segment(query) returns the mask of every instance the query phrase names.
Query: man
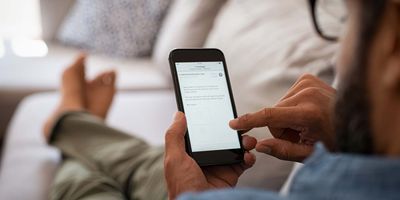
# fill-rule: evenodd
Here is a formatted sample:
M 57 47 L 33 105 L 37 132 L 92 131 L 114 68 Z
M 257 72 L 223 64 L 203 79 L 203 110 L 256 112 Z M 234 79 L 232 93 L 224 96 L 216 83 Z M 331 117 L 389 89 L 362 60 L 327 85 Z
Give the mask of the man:
M 305 161 L 305 165 L 294 178 L 288 196 L 284 197 L 270 192 L 245 189 L 234 189 L 215 190 L 234 186 L 241 173 L 227 167 L 199 168 L 185 152 L 184 145 L 184 135 L 187 128 L 184 113 L 178 113 L 166 136 L 165 169 L 169 198 L 174 199 L 183 194 L 180 199 L 328 199 L 400 199 L 400 67 L 400 0 L 348 0 L 346 5 L 349 12 L 346 35 L 341 39 L 342 45 L 338 65 L 338 74 L 340 81 L 337 98 L 334 89 L 314 77 L 307 75 L 302 77 L 289 91 L 274 108 L 266 108 L 258 112 L 247 114 L 230 122 L 230 126 L 235 129 L 245 131 L 258 127 L 268 127 L 275 138 L 259 141 L 256 145 L 256 150 L 287 160 Z M 322 2 L 310 0 L 310 4 L 314 6 Z M 324 142 L 313 146 L 316 141 Z M 321 21 L 315 20 L 317 27 Z M 317 31 L 322 34 L 321 27 Z M 325 38 L 332 39 L 325 34 Z
M 351 0 L 347 2 L 349 13 L 346 36 L 341 39 L 342 47 L 338 70 L 341 83 L 337 96 L 335 90 L 313 76 L 306 75 L 299 79 L 275 107 L 245 115 L 230 122 L 232 128 L 245 131 L 258 127 L 268 126 L 275 138 L 259 141 L 245 135 L 242 142 L 247 151 L 254 149 L 282 159 L 297 161 L 305 161 L 305 165 L 294 179 L 287 198 L 271 192 L 252 190 L 232 190 L 241 174 L 255 163 L 255 157 L 246 151 L 244 164 L 229 166 L 218 166 L 201 168 L 185 153 L 184 135 L 187 128 L 184 113 L 177 113 L 173 122 L 166 135 L 165 159 L 161 148 L 150 147 L 138 138 L 134 138 L 106 126 L 102 121 L 107 113 L 114 89 L 115 75 L 111 72 L 100 75 L 93 81 L 87 82 L 84 78 L 84 56 L 77 60 L 63 75 L 62 100 L 58 109 L 46 124 L 44 132 L 50 143 L 62 151 L 64 158 L 62 165 L 57 173 L 51 195 L 51 199 L 159 199 L 168 198 L 195 199 L 393 199 L 399 199 L 400 174 L 397 172 L 400 167 L 400 126 L 398 122 L 400 117 L 400 30 L 398 25 L 400 17 L 400 3 L 394 0 Z M 104 96 L 103 101 L 97 102 L 93 101 L 94 90 L 97 96 Z M 328 152 L 322 144 L 313 145 L 320 140 L 332 152 Z M 167 187 L 162 183 L 163 175 L 166 179 Z M 309 0 L 314 5 L 320 1 Z

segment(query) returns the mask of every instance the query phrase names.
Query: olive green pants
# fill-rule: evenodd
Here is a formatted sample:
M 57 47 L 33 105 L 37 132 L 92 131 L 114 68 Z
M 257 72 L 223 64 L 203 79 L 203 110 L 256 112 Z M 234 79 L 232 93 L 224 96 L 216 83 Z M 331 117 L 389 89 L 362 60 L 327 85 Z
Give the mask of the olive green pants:
M 163 199 L 167 199 L 167 194 L 164 181 L 163 166 L 163 148 L 159 147 L 152 147 L 142 140 L 129 135 L 109 127 L 101 120 L 89 114 L 82 112 L 65 113 L 57 122 L 54 127 L 52 133 L 51 144 L 59 149 L 63 156 L 62 162 L 56 174 L 50 194 L 50 199 L 66 199 L 70 200 L 79 199 Z

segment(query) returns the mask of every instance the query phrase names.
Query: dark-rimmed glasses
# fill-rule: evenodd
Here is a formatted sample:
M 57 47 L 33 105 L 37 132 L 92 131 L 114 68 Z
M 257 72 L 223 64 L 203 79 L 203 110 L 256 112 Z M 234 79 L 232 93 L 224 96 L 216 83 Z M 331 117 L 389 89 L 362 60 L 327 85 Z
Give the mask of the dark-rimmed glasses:
M 337 41 L 341 34 L 344 28 L 345 23 L 348 17 L 347 6 L 345 0 L 309 0 L 310 9 L 312 17 L 313 24 L 317 33 L 323 38 L 330 41 Z

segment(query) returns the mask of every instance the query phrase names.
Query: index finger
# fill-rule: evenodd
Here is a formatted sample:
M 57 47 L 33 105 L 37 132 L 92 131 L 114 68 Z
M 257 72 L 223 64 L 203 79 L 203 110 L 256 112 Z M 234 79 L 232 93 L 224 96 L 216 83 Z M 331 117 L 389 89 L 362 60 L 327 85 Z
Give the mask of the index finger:
M 253 113 L 249 113 L 229 122 L 230 127 L 236 130 L 249 130 L 254 128 L 263 127 L 267 126 L 277 128 L 289 128 L 298 126 L 302 124 L 304 115 L 301 107 L 296 106 L 292 107 L 283 107 L 265 108 L 260 111 Z

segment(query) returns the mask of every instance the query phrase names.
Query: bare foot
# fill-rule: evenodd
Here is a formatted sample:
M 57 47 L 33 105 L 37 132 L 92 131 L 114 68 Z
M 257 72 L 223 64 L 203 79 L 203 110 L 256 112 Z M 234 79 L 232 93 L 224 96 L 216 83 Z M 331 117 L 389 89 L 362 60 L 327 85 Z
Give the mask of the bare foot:
M 81 54 L 76 60 L 74 64 L 73 64 L 64 71 L 62 76 L 61 93 L 61 101 L 55 112 L 49 117 L 44 125 L 43 130 L 44 135 L 47 140 L 50 136 L 50 132 L 54 122 L 59 115 L 64 112 L 71 111 L 80 111 L 85 110 L 86 106 L 86 94 L 85 69 L 84 65 L 85 59 L 85 55 Z
M 106 118 L 108 111 L 112 103 L 114 95 L 116 90 L 115 86 L 116 74 L 113 70 L 108 72 L 104 72 L 99 75 L 94 79 L 87 83 L 87 108 L 90 113 L 104 119 Z

